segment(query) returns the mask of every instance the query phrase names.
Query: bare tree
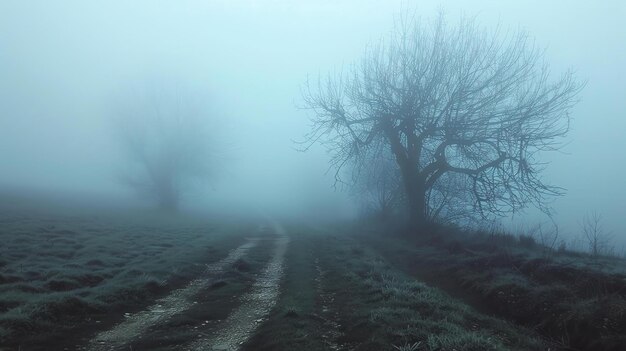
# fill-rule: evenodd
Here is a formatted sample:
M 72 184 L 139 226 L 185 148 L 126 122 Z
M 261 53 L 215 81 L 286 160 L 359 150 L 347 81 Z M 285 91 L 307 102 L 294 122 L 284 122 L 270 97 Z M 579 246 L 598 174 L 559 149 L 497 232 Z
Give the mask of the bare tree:
M 399 168 L 413 226 L 420 226 L 439 217 L 446 206 L 453 212 L 474 213 L 485 217 L 506 214 L 533 204 L 547 212 L 547 198 L 562 193 L 563 189 L 543 183 L 539 175 L 543 167 L 538 158 L 538 152 L 558 149 L 569 127 L 569 114 L 583 85 L 575 81 L 572 71 L 568 71 L 554 81 L 550 79 L 548 66 L 543 60 L 543 54 L 525 32 L 505 33 L 484 30 L 471 19 L 464 19 L 456 26 L 448 25 L 441 14 L 433 23 L 424 23 L 417 20 L 400 20 L 392 36 L 366 52 L 365 57 L 347 73 L 320 78 L 316 84 L 307 83 L 303 93 L 306 108 L 313 110 L 313 128 L 306 138 L 309 146 L 321 139 L 331 151 L 339 179 L 341 167 L 382 144 L 389 147 Z
M 209 118 L 207 109 L 187 91 L 177 83 L 141 89 L 136 95 L 124 97 L 116 106 L 115 126 L 131 164 L 121 177 L 122 182 L 134 190 L 140 195 L 156 202 L 160 208 L 169 211 L 178 210 L 181 194 L 195 180 L 207 180 L 212 176 L 215 164 L 214 136 L 209 128 L 214 126 L 214 122 Z
M 589 251 L 593 256 L 610 253 L 611 249 L 610 244 L 611 238 L 611 234 L 604 231 L 602 223 L 602 216 L 595 212 L 594 212 L 585 216 L 581 224 L 584 239 L 588 245 Z

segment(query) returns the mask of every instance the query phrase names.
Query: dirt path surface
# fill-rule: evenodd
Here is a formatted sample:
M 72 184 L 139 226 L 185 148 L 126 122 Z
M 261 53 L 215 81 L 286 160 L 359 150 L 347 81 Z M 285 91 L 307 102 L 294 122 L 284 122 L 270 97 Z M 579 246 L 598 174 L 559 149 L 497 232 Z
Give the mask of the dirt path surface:
M 82 350 L 95 351 L 105 351 L 118 349 L 140 336 L 149 328 L 164 322 L 170 318 L 187 310 L 195 304 L 194 298 L 202 290 L 210 285 L 213 277 L 219 274 L 227 267 L 243 257 L 258 244 L 259 238 L 249 238 L 246 243 L 231 251 L 228 256 L 218 262 L 208 265 L 204 276 L 194 280 L 183 288 L 175 290 L 169 295 L 160 299 L 153 305 L 147 309 L 138 313 L 125 315 L 126 320 L 109 330 L 104 331 L 96 335 Z
M 273 252 L 269 262 L 258 279 L 254 284 L 252 290 L 241 297 L 241 305 L 225 320 L 217 328 L 210 336 L 201 338 L 191 344 L 186 350 L 236 350 L 247 341 L 261 323 L 265 320 L 276 303 L 279 293 L 281 279 L 284 273 L 284 259 L 289 241 L 286 231 L 278 223 L 274 223 L 273 230 L 275 235 Z

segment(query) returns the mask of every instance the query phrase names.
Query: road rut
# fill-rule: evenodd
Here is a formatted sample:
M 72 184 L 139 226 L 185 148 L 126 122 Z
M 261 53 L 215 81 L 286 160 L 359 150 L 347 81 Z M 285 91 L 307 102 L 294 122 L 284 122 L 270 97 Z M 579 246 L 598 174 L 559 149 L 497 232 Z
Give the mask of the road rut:
M 82 350 L 95 351 L 102 351 L 117 350 L 139 337 L 148 329 L 164 322 L 170 318 L 191 308 L 195 303 L 194 298 L 201 291 L 209 286 L 215 276 L 223 272 L 225 268 L 246 255 L 249 250 L 257 246 L 260 238 L 249 238 L 246 243 L 231 251 L 227 257 L 215 263 L 208 265 L 202 278 L 195 279 L 183 288 L 175 290 L 167 296 L 160 299 L 147 309 L 134 314 L 127 314 L 125 320 L 111 329 L 102 332 L 96 335 Z

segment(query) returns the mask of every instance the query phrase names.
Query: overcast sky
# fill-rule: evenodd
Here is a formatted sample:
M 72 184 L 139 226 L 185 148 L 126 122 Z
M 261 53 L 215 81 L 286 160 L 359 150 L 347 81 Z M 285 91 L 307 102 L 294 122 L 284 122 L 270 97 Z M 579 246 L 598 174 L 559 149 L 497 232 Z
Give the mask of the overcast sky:
M 546 181 L 567 188 L 568 194 L 555 202 L 557 220 L 566 230 L 574 233 L 583 214 L 595 210 L 604 215 L 606 227 L 622 238 L 626 238 L 626 183 L 624 175 L 626 160 L 626 94 L 623 87 L 626 80 L 626 6 L 623 1 L 436 1 L 354 0 L 246 1 L 242 0 L 166 1 L 43 1 L 5 0 L 0 2 L 0 185 L 100 193 L 123 193 L 115 175 L 122 159 L 111 131 L 111 98 L 135 82 L 162 75 L 173 76 L 195 87 L 205 98 L 219 122 L 220 136 L 228 141 L 228 158 L 220 179 L 216 179 L 208 196 L 234 202 L 247 200 L 267 209 L 289 202 L 297 211 L 351 212 L 351 204 L 346 194 L 332 189 L 332 176 L 326 175 L 327 157 L 320 146 L 305 154 L 296 152 L 292 139 L 302 139 L 309 126 L 306 112 L 298 109 L 300 88 L 308 77 L 347 67 L 362 56 L 365 47 L 391 31 L 395 14 L 408 9 L 431 18 L 441 7 L 453 21 L 462 14 L 474 16 L 486 26 L 520 27 L 530 32 L 542 47 L 555 75 L 571 67 L 588 83 L 573 113 L 574 121 L 563 153 L 545 156 L 551 163 L 545 174 Z

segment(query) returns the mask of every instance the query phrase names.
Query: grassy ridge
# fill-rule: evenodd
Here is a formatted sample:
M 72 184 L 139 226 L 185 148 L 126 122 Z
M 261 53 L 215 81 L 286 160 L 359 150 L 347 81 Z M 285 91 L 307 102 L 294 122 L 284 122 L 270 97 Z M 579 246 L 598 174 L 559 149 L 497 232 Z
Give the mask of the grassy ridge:
M 335 254 L 334 267 L 329 267 L 329 271 L 338 273 L 333 277 L 337 292 L 337 306 L 341 306 L 341 315 L 349 319 L 344 322 L 346 329 L 343 341 L 357 345 L 357 350 L 392 350 L 396 349 L 431 350 L 539 350 L 547 348 L 542 341 L 529 331 L 516 327 L 504 321 L 484 316 L 468 306 L 440 291 L 400 272 L 374 251 L 343 238 L 337 238 L 328 245 L 327 250 Z
M 565 348 L 588 350 L 622 350 L 626 340 L 626 266 L 624 260 L 605 257 L 596 258 L 576 253 L 548 251 L 544 248 L 509 235 L 481 233 L 462 233 L 442 228 L 409 240 L 387 235 L 382 229 L 371 232 L 372 227 L 368 226 L 369 233 L 359 237 L 367 242 L 396 266 L 408 273 L 445 289 L 455 296 L 471 303 L 480 309 L 536 329 Z

